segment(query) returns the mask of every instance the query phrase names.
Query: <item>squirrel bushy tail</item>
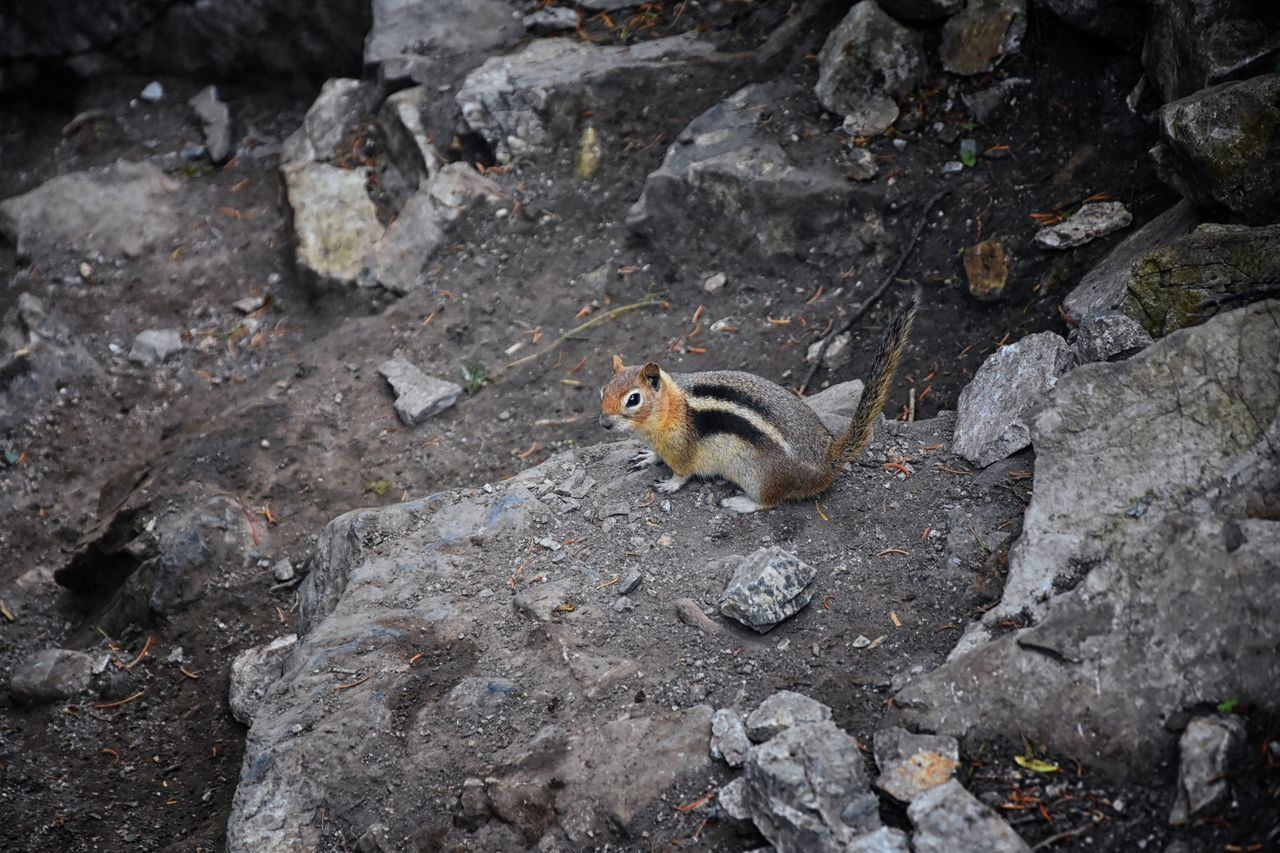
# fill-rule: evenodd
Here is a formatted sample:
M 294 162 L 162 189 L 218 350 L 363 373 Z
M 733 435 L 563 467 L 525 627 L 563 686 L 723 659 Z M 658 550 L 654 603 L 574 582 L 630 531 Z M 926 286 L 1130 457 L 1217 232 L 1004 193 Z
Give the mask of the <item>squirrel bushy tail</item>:
M 846 432 L 832 444 L 830 453 L 833 463 L 842 466 L 860 456 L 872 434 L 875 422 L 885 405 L 891 384 L 907 341 L 919 302 L 920 294 L 918 290 L 911 296 L 906 307 L 890 322 L 875 358 L 857 409 Z

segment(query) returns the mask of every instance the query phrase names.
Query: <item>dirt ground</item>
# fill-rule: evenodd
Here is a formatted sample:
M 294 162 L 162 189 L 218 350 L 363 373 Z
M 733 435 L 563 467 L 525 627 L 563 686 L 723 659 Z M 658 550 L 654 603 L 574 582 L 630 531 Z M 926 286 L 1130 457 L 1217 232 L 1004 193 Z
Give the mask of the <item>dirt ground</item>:
M 268 566 L 249 566 L 170 619 L 110 619 L 111 588 L 79 596 L 58 588 L 50 576 L 97 521 L 100 490 L 143 463 L 152 470 L 151 501 L 159 505 L 189 482 L 215 484 L 269 534 L 270 556 L 304 566 L 318 528 L 343 511 L 506 478 L 564 448 L 602 441 L 593 413 L 611 355 L 661 360 L 671 371 L 742 368 L 795 387 L 805 372 L 804 349 L 873 289 L 904 247 L 964 135 L 993 153 L 949 181 L 953 191 L 933 210 L 895 289 L 855 327 L 852 363 L 818 377 L 818 386 L 860 376 L 886 317 L 912 283 L 924 288 L 923 306 L 889 409 L 903 412 L 914 388 L 918 420 L 952 408 L 972 373 L 999 344 L 1045 329 L 1066 333 L 1058 302 L 1117 237 L 1062 255 L 1032 249 L 1033 212 L 1048 212 L 1102 192 L 1124 201 L 1141 224 L 1173 202 L 1146 155 L 1154 131 L 1123 102 L 1142 71 L 1136 56 L 1112 52 L 1033 15 L 1024 47 L 991 78 L 937 78 L 905 105 L 900 152 L 889 135 L 869 142 L 887 187 L 881 251 L 863 257 L 761 264 L 712 244 L 674 255 L 630 239 L 622 219 L 671 138 L 695 115 L 749 80 L 710 68 L 697 92 L 643 93 L 592 117 L 605 142 L 603 165 L 594 181 L 573 179 L 570 146 L 553 158 L 492 176 L 507 195 L 503 216 L 482 204 L 458 222 L 424 289 L 398 300 L 381 293 L 320 292 L 295 276 L 275 145 L 297 126 L 319 87 L 299 80 L 228 81 L 219 86 L 242 133 L 261 146 L 221 169 L 182 161 L 175 153 L 200 138 L 185 101 L 208 81 L 161 78 L 167 96 L 156 105 L 133 102 L 149 78 L 115 76 L 0 108 L 0 198 L 23 192 L 54 176 L 125 158 L 158 157 L 185 189 L 177 196 L 184 237 L 180 248 L 130 261 L 52 254 L 20 265 L 11 246 L 0 246 L 0 315 L 25 291 L 40 297 L 108 371 L 109 383 L 71 388 L 0 439 L 22 462 L 0 468 L 6 523 L 0 538 L 0 594 L 16 618 L 0 627 L 0 667 L 48 645 L 108 651 L 134 666 L 119 669 L 98 704 L 143 696 L 109 709 L 86 702 L 0 709 L 1 846 L 29 850 L 219 850 L 241 759 L 244 730 L 226 709 L 227 670 L 237 652 L 291 630 L 294 590 L 278 588 Z M 1083 773 L 1052 795 L 1036 779 L 1012 777 L 971 755 L 974 792 L 1034 789 L 1060 809 L 1047 819 L 1032 805 L 1011 820 L 1032 844 L 1070 828 L 1083 801 L 1106 813 L 1106 822 L 1073 849 L 1163 849 L 1174 769 L 1153 766 L 1150 785 L 1108 788 Z M 488 383 L 416 432 L 401 428 L 376 367 L 398 348 L 441 376 L 461 380 L 464 364 L 484 364 Z M 959 250 L 992 235 L 1005 237 L 1015 260 L 1002 299 L 981 304 L 968 295 Z M 838 722 L 867 735 L 882 711 L 888 679 L 869 673 L 866 685 L 787 683 L 835 706 Z M 798 155 L 839 158 L 846 143 L 814 102 L 796 102 L 783 110 Z M 958 97 L 1004 76 L 1030 77 L 1032 85 L 989 126 L 971 126 Z M 163 367 L 139 367 L 124 357 L 136 332 L 148 327 L 188 329 L 191 346 Z M 1221 823 L 1196 826 L 1184 837 L 1205 849 L 1249 841 L 1262 818 L 1243 799 Z M 527 365 L 508 367 L 597 312 L 649 296 L 663 301 L 593 328 Z M 981 601 L 945 602 L 946 590 L 919 590 L 948 620 L 979 612 Z M 937 663 L 956 637 L 944 631 L 898 661 Z M 232 302 L 256 294 L 270 295 L 252 330 Z M 812 82 L 817 65 L 799 56 L 781 73 Z M 1277 780 L 1255 755 L 1258 804 Z M 71 135 L 61 132 L 73 116 L 94 108 L 105 113 Z M 736 329 L 687 339 L 697 318 Z M 707 294 L 700 282 L 712 270 L 726 273 L 727 287 Z M 291 410 L 270 401 L 271 388 L 297 391 Z M 712 834 L 700 847 L 713 850 L 728 837 Z M 308 415 L 280 424 L 282 411 Z

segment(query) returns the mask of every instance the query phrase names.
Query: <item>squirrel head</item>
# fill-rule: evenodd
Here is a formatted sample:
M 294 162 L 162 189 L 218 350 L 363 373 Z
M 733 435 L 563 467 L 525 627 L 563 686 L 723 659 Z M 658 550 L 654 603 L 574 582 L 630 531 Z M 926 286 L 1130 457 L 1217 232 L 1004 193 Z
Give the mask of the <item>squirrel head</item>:
M 613 360 L 613 376 L 601 390 L 601 408 L 600 425 L 607 430 L 617 426 L 635 431 L 644 432 L 649 419 L 657 412 L 659 400 L 670 378 L 653 361 L 640 366 L 625 367 L 619 355 L 614 355 Z

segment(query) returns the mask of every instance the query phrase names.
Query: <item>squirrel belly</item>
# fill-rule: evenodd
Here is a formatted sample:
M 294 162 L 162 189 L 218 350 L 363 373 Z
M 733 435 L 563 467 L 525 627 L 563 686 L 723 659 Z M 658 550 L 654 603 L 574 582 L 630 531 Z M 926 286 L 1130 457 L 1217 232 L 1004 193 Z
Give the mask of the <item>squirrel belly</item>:
M 895 371 L 906 343 L 917 302 L 915 298 L 891 323 L 875 359 L 865 391 L 847 431 L 834 437 L 811 408 L 788 390 L 757 375 L 736 371 L 713 371 L 669 375 L 655 363 L 628 367 L 615 355 L 613 377 L 601 391 L 601 425 L 606 428 L 621 427 L 640 435 L 671 469 L 674 477 L 657 485 L 661 491 L 675 491 L 690 477 L 721 477 L 741 487 L 748 499 L 730 499 L 724 504 L 743 511 L 816 496 L 829 488 L 848 462 L 860 455 L 884 406 Z

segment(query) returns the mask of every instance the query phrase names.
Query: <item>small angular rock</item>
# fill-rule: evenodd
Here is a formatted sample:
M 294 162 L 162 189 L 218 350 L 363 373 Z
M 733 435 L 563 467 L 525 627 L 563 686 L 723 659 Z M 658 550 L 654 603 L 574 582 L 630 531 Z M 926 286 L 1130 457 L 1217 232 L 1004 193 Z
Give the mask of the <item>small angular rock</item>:
M 845 117 L 843 128 L 855 136 L 880 134 L 897 120 L 899 113 L 897 100 L 910 92 L 921 81 L 925 68 L 922 36 L 891 18 L 872 0 L 863 0 L 855 4 L 838 26 L 830 33 L 819 54 L 819 78 L 815 88 L 816 96 L 824 108 Z
M 859 836 L 851 841 L 845 849 L 844 853 L 912 853 L 908 835 L 901 830 L 888 827 L 881 827 L 880 829 Z
M 957 780 L 953 779 L 916 797 L 908 809 L 908 815 L 915 829 L 913 843 L 917 853 L 958 853 L 962 851 L 983 851 L 987 853 L 1030 853 L 1031 849 L 997 813 L 974 797 Z
M 232 715 L 236 720 L 246 725 L 250 725 L 268 689 L 282 677 L 286 659 L 296 646 L 298 638 L 295 633 L 277 638 L 266 644 L 245 650 L 234 659 L 231 667 L 228 691 L 228 700 Z
M 1041 228 L 1034 237 L 1035 246 L 1047 249 L 1067 249 L 1081 246 L 1128 226 L 1132 221 L 1132 215 L 1121 202 L 1097 202 L 1084 204 L 1080 209 L 1063 222 Z
M 217 88 L 211 85 L 205 87 L 187 102 L 201 121 L 207 149 L 211 160 L 215 163 L 221 163 L 227 160 L 232 150 L 231 120 L 229 106 L 219 99 Z
M 965 75 L 975 75 L 990 71 L 1006 56 L 1019 48 L 1026 29 L 1026 0 L 968 0 L 965 9 L 947 20 L 943 27 L 939 55 L 945 68 L 953 73 Z
M 146 365 L 152 365 L 164 362 L 171 356 L 185 348 L 179 331 L 171 329 L 160 330 L 148 329 L 138 334 L 135 338 L 129 354 L 130 360 Z
M 870 782 L 856 741 L 830 721 L 798 724 L 750 750 L 744 776 L 747 781 L 747 803 L 756 827 L 778 850 L 835 853 L 846 850 L 854 838 L 881 827 L 877 797 L 870 791 Z
M 1227 714 L 1218 714 L 1213 716 L 1195 717 L 1189 722 L 1179 741 L 1180 758 L 1177 791 L 1169 819 L 1170 824 L 1177 825 L 1208 812 L 1224 800 L 1228 793 L 1230 776 L 1240 759 L 1246 736 L 1246 728 L 1241 717 Z
M 1104 361 L 1144 348 L 1153 342 L 1151 335 L 1135 320 L 1120 311 L 1104 311 L 1084 316 L 1071 336 L 1071 348 L 1075 361 L 1079 364 Z
M 9 687 L 14 700 L 30 704 L 39 704 L 70 698 L 84 691 L 89 686 L 93 664 L 91 657 L 83 652 L 54 648 L 38 652 L 14 668 Z
M 572 8 L 554 6 L 540 9 L 524 16 L 522 20 L 523 25 L 527 31 L 537 34 L 547 34 L 575 30 L 578 21 L 576 12 Z
M 1066 341 L 1054 333 L 1046 332 L 1032 335 L 996 351 L 981 366 L 970 383 L 961 393 L 953 442 L 954 452 L 983 468 L 1028 446 L 1031 440 L 1029 418 L 1036 408 L 1043 403 L 1060 376 L 1071 367 L 1071 356 Z
M 908 804 L 927 791 L 952 779 L 959 762 L 959 748 L 956 739 L 946 736 L 914 734 L 898 727 L 890 727 L 877 732 L 874 739 L 874 756 L 881 773 L 874 785 L 901 802 Z
M 721 708 L 714 713 L 711 723 L 711 738 L 709 748 L 712 757 L 723 761 L 731 767 L 740 767 L 746 760 L 747 752 L 751 745 L 741 718 L 733 709 Z
M 449 381 L 429 376 L 417 367 L 400 356 L 383 363 L 378 370 L 391 386 L 396 396 L 394 407 L 401 420 L 408 426 L 417 426 L 434 415 L 454 405 L 462 390 L 461 386 Z
M 773 546 L 758 550 L 743 560 L 720 598 L 719 609 L 722 614 L 741 622 L 761 634 L 766 633 L 782 621 L 805 607 L 817 593 L 812 581 L 816 576 L 816 570 L 782 548 Z
M 783 690 L 768 696 L 746 719 L 746 734 L 753 741 L 760 743 L 797 724 L 831 721 L 833 713 L 828 706 L 802 694 L 791 691 Z
M 1005 286 L 1009 273 L 1009 263 L 1007 254 L 1003 246 L 997 240 L 985 240 L 970 248 L 965 254 L 964 265 L 970 294 L 981 301 L 993 301 L 999 298 Z

